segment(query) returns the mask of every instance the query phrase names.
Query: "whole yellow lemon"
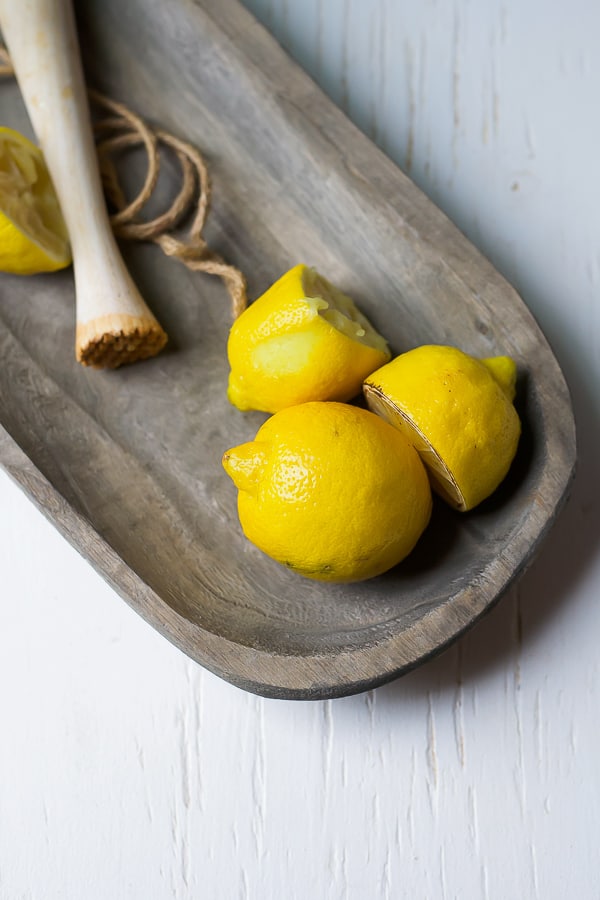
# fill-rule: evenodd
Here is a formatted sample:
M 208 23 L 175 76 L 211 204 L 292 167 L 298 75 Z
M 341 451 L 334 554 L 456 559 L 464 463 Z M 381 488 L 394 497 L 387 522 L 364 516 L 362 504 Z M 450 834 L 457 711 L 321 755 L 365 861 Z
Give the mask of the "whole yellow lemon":
M 316 401 L 288 408 L 273 415 L 259 430 L 254 440 L 225 452 L 222 463 L 238 489 L 238 516 L 246 536 L 267 555 L 308 578 L 342 582 L 359 581 L 381 574 L 409 555 L 429 521 L 432 504 L 428 476 L 415 450 L 400 432 L 369 411 L 341 403 Z

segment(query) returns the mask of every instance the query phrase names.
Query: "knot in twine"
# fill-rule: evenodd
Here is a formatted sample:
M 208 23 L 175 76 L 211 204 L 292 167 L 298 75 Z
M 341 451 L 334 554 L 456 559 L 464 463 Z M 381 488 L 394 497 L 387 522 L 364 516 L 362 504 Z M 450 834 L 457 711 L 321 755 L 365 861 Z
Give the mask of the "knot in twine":
M 191 270 L 218 276 L 224 282 L 231 299 L 232 317 L 236 319 L 247 306 L 246 281 L 241 271 L 210 250 L 203 234 L 210 206 L 211 188 L 209 173 L 202 155 L 194 146 L 166 131 L 151 127 L 139 116 L 123 104 L 113 100 L 93 89 L 88 89 L 88 96 L 93 106 L 102 113 L 93 121 L 100 173 L 106 197 L 116 212 L 109 216 L 114 233 L 124 239 L 155 242 L 167 256 L 177 259 Z M 178 159 L 182 174 L 181 187 L 166 211 L 145 222 L 139 216 L 155 191 L 160 169 L 160 145 L 170 148 Z M 142 146 L 147 154 L 147 171 L 143 185 L 135 198 L 127 201 L 114 159 L 121 151 Z M 0 78 L 14 74 L 7 50 L 0 46 Z M 186 236 L 182 239 L 173 233 L 187 215 L 194 213 Z

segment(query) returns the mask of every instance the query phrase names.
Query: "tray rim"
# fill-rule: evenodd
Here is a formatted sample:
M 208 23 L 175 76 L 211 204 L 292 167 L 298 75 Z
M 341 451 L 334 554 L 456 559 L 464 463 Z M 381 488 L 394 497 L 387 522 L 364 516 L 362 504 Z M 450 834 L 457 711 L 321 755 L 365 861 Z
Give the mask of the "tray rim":
M 134 611 L 185 654 L 222 679 L 240 688 L 267 698 L 293 700 L 322 700 L 354 695 L 385 684 L 410 671 L 442 652 L 493 608 L 514 581 L 533 561 L 541 543 L 567 499 L 575 474 L 575 461 L 569 473 L 559 500 L 535 542 L 531 544 L 519 567 L 508 573 L 501 587 L 494 586 L 494 595 L 483 603 L 441 641 L 431 641 L 418 656 L 399 664 L 399 651 L 409 637 L 432 634 L 431 626 L 465 589 L 460 590 L 429 614 L 416 621 L 410 628 L 378 642 L 379 655 L 389 658 L 388 666 L 373 665 L 373 655 L 369 656 L 370 669 L 354 680 L 338 670 L 341 655 L 350 671 L 358 658 L 364 670 L 365 647 L 361 647 L 336 654 L 338 666 L 332 674 L 330 653 L 310 656 L 278 654 L 242 645 L 200 627 L 181 616 L 168 604 L 131 568 L 96 530 L 88 519 L 72 507 L 27 455 L 4 427 L 0 423 L 0 466 L 62 535 Z M 263 680 L 254 680 L 247 675 L 259 663 Z M 282 684 L 281 663 L 287 667 L 290 683 Z M 202 641 L 202 654 L 193 652 L 199 645 L 199 637 Z M 266 681 L 265 676 L 270 670 L 276 677 Z

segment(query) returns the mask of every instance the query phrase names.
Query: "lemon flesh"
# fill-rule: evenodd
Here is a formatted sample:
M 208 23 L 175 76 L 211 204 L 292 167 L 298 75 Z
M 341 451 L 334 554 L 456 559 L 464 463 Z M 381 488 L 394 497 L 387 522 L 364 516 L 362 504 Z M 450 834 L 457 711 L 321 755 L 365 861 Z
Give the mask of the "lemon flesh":
M 258 410 L 272 413 L 287 407 L 311 401 L 347 401 L 358 395 L 364 378 L 391 358 L 387 343 L 350 299 L 314 270 L 304 265 L 298 265 L 281 277 L 236 320 L 230 332 L 227 351 L 231 369 L 228 386 L 228 399 L 240 410 Z
M 366 378 L 363 390 L 369 408 L 399 429 L 416 448 L 427 468 L 434 490 L 453 507 L 461 511 L 470 510 L 492 494 L 507 474 L 517 449 L 521 428 L 519 417 L 513 405 L 517 367 L 509 356 L 478 360 L 453 347 L 427 345 L 404 353 Z
M 22 135 L 8 128 L 0 128 L 0 271 L 23 275 L 57 270 L 70 264 L 71 258 L 67 229 L 64 222 L 57 197 L 41 151 Z
M 307 578 L 336 582 L 352 582 L 374 577 L 395 566 L 411 552 L 429 521 L 432 504 L 428 477 L 417 453 L 401 433 L 367 410 L 336 402 L 311 402 L 277 412 L 259 430 L 254 440 L 225 452 L 222 464 L 238 489 L 238 513 L 245 536 L 267 555 Z

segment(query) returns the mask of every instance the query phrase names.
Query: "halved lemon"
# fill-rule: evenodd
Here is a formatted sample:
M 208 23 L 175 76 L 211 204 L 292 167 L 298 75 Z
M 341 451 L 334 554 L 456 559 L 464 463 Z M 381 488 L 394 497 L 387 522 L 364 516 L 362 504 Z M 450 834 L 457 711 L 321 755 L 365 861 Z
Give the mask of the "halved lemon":
M 460 512 L 470 510 L 490 495 L 506 476 L 516 452 L 521 430 L 520 420 L 512 401 L 515 394 L 516 364 L 510 357 L 504 356 L 477 360 L 454 347 L 426 345 L 403 354 L 373 373 L 366 380 L 363 388 L 368 407 L 401 430 L 417 450 L 428 471 L 433 489 Z
M 360 393 L 363 379 L 391 358 L 387 343 L 357 307 L 352 299 L 333 286 L 328 280 L 307 265 L 297 265 L 285 274 L 245 310 L 232 327 L 228 342 L 228 355 L 231 369 L 228 390 L 229 400 L 240 409 L 273 412 L 309 401 L 348 401 Z
M 67 230 L 53 185 L 41 150 L 19 133 L 6 127 L 0 127 L 0 271 L 26 275 L 57 270 L 67 266 L 72 262 Z

